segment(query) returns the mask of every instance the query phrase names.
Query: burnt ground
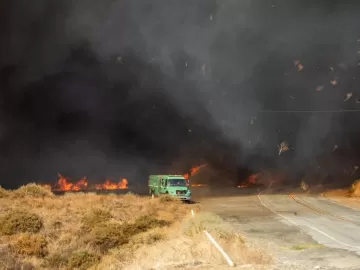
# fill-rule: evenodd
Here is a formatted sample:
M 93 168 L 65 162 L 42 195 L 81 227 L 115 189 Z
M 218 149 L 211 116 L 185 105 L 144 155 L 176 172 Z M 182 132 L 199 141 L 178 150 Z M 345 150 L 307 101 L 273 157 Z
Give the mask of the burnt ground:
M 193 189 L 194 199 L 200 203 L 205 211 L 214 212 L 230 223 L 241 233 L 247 237 L 249 242 L 261 247 L 274 256 L 276 262 L 273 269 L 359 269 L 360 261 L 360 211 L 339 205 L 320 195 L 298 194 L 291 197 L 287 191 L 273 193 L 268 190 L 263 192 L 258 196 L 258 189 L 221 189 L 211 190 L 207 188 Z

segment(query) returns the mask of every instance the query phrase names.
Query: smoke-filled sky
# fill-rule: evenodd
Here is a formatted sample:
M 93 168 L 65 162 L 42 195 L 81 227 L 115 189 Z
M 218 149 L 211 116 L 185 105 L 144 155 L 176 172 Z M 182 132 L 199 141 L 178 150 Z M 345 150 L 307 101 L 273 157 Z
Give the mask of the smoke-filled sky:
M 147 173 L 183 172 L 194 164 L 208 163 L 227 177 L 239 182 L 248 172 L 272 167 L 302 173 L 306 170 L 321 170 L 322 175 L 350 179 L 354 166 L 360 163 L 358 152 L 360 145 L 358 137 L 360 112 L 311 112 L 324 111 L 360 110 L 360 75 L 358 66 L 360 43 L 359 5 L 354 1 L 314 1 L 252 0 L 142 1 L 120 0 L 91 1 L 87 0 L 50 2 L 45 0 L 31 1 L 15 1 L 0 3 L 0 89 L 1 93 L 0 126 L 0 184 L 8 188 L 32 181 L 55 182 L 58 173 L 75 178 L 87 175 L 90 181 L 106 178 L 128 177 L 130 183 L 145 183 Z M 289 151 L 278 155 L 278 145 L 284 141 L 289 143 Z

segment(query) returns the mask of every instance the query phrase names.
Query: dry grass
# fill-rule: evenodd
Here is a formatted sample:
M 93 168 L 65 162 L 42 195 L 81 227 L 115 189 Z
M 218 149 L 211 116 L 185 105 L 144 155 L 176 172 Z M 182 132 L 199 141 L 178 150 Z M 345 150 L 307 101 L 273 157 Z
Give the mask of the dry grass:
M 226 268 L 226 262 L 216 249 L 209 241 L 204 234 L 203 229 L 208 230 L 215 239 L 238 265 L 251 264 L 254 269 L 266 269 L 272 262 L 272 258 L 263 250 L 248 245 L 243 237 L 235 233 L 232 228 L 220 218 L 212 213 L 200 212 L 194 218 L 189 216 L 172 228 L 160 231 L 158 232 L 165 237 L 158 241 L 152 242 L 146 242 L 143 238 L 134 240 L 139 241 L 142 245 L 135 250 L 131 248 L 136 244 L 134 243 L 121 249 L 114 249 L 111 256 L 105 256 L 96 269 L 162 269 L 192 269 L 196 268 L 205 269 L 221 269 Z M 126 254 L 131 254 L 132 258 L 130 263 L 122 260 Z
M 311 244 L 305 243 L 303 244 L 299 244 L 293 245 L 289 247 L 287 247 L 288 249 L 295 250 L 304 250 L 314 248 L 322 248 L 325 246 L 321 244 Z
M 168 269 L 179 265 L 192 266 L 196 263 L 205 266 L 209 264 L 224 266 L 224 260 L 204 236 L 202 232 L 205 228 L 220 242 L 236 263 L 269 264 L 271 260 L 264 252 L 248 247 L 243 238 L 235 234 L 231 227 L 216 216 L 209 213 L 200 213 L 193 218 L 190 217 L 190 207 L 199 211 L 199 206 L 183 204 L 171 198 L 160 197 L 152 199 L 131 194 L 123 195 L 99 195 L 92 193 L 77 193 L 55 196 L 47 189 L 31 184 L 14 191 L 8 191 L 0 188 L 0 260 L 0 269 L 27 269 L 147 269 L 164 267 Z

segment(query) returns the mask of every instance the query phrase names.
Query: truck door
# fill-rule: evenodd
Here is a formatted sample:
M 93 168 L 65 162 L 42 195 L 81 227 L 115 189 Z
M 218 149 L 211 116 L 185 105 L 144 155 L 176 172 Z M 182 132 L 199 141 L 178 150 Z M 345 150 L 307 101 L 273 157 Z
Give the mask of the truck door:
M 160 193 L 166 193 L 167 189 L 167 180 L 166 178 L 162 178 L 160 184 Z
M 161 178 L 160 181 L 159 189 L 159 193 L 164 193 L 164 183 L 165 179 L 163 178 Z
M 167 186 L 167 181 L 168 183 L 167 179 L 164 179 L 164 193 L 168 193 Z

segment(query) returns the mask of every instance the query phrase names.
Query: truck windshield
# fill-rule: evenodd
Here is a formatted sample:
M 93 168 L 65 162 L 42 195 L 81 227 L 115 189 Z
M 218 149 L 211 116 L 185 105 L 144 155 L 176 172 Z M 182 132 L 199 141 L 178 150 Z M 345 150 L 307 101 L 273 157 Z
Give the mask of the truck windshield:
M 186 184 L 185 179 L 168 179 L 168 185 L 171 186 L 186 186 Z

